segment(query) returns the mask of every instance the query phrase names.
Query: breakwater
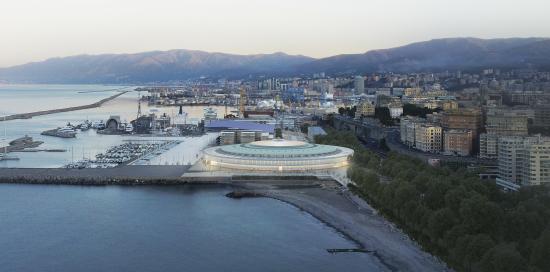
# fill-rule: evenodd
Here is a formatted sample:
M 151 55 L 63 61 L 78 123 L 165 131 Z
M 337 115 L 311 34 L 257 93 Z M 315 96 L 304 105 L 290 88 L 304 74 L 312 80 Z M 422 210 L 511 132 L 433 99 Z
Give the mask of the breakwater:
M 338 185 L 334 180 L 312 176 L 282 176 L 250 175 L 245 178 L 241 175 L 233 175 L 229 174 L 217 175 L 183 175 L 189 170 L 189 166 L 150 166 L 124 165 L 113 168 L 97 168 L 77 169 L 55 168 L 0 168 L 0 183 L 35 184 L 80 185 L 166 185 L 193 184 L 218 184 L 275 186 L 278 188 L 307 188 L 324 186 L 325 187 L 334 187 Z
M 74 111 L 93 108 L 99 107 L 105 103 L 114 99 L 128 92 L 129 91 L 124 91 L 94 103 L 85 105 L 63 108 L 48 110 L 33 112 L 27 113 L 15 114 L 3 117 L 0 117 L 0 121 L 6 121 L 20 119 L 29 119 L 33 117 L 38 116 L 58 113 Z

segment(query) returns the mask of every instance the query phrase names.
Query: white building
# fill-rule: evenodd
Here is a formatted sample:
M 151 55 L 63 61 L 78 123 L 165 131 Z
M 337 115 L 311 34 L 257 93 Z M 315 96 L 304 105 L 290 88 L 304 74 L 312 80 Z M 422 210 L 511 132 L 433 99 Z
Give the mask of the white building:
M 403 113 L 403 109 L 402 105 L 394 105 L 390 104 L 388 108 L 389 108 L 391 118 L 399 118 Z
M 356 76 L 354 80 L 354 86 L 356 93 L 360 94 L 364 93 L 365 89 L 364 88 L 364 78 L 361 76 Z
M 524 185 L 538 185 L 550 183 L 550 138 L 538 136 L 529 137 L 513 136 L 507 137 L 500 137 L 498 145 L 498 171 L 497 184 L 507 188 L 515 190 Z
M 416 128 L 417 127 L 426 122 L 426 120 L 418 117 L 409 116 L 405 116 L 400 119 L 400 136 L 401 142 L 409 147 L 413 147 L 415 146 Z

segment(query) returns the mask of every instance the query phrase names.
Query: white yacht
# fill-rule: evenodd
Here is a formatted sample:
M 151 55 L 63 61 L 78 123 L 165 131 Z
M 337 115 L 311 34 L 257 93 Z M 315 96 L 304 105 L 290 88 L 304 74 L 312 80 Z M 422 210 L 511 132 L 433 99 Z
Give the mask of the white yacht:
M 125 131 L 129 133 L 133 132 L 133 128 L 134 129 L 132 124 L 131 123 L 127 123 L 125 126 Z
M 0 153 L 0 161 L 11 160 L 19 160 L 19 158 L 15 156 L 12 156 L 8 155 L 7 149 L 9 145 L 9 141 L 7 139 L 7 130 L 5 124 L 4 126 L 4 139 L 0 139 L 0 146 L 3 146 L 3 153 Z M 5 119 L 4 120 L 5 122 Z
M 217 119 L 217 111 L 214 109 L 210 107 L 204 109 L 204 119 L 207 120 L 212 120 Z
M 67 126 L 59 128 L 58 127 L 57 133 L 65 137 L 69 136 L 70 137 L 74 137 L 76 134 L 76 130 L 71 126 Z

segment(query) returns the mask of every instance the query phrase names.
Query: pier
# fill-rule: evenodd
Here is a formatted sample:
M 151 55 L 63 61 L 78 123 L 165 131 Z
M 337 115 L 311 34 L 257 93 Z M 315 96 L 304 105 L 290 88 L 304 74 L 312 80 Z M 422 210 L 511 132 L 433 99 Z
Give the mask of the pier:
M 58 113 L 74 111 L 93 108 L 99 107 L 105 103 L 114 99 L 128 92 L 129 91 L 124 91 L 106 98 L 94 103 L 86 105 L 78 106 L 63 108 L 48 110 L 34 112 L 17 114 L 1 117 L 0 121 L 6 121 L 20 119 L 29 119 L 33 117 L 38 116 Z

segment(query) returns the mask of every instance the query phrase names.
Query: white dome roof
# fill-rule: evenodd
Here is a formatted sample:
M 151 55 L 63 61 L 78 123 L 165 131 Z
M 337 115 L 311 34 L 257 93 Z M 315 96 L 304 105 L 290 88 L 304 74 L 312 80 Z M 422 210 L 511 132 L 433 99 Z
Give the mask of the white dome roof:
M 306 142 L 298 141 L 293 141 L 281 139 L 275 139 L 271 140 L 258 141 L 250 143 L 250 145 L 256 146 L 267 147 L 291 147 L 304 146 L 308 144 Z

